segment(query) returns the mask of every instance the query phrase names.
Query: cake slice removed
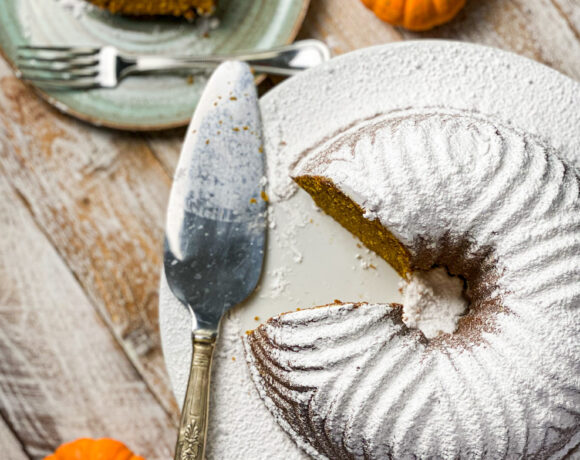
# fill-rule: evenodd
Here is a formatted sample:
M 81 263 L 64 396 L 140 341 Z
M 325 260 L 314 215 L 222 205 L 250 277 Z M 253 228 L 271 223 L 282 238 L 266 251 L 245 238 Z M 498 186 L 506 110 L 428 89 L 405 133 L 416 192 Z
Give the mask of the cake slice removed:
M 206 16 L 211 14 L 215 11 L 217 0 L 165 0 L 161 1 L 153 0 L 87 0 L 101 8 L 106 9 L 112 13 L 133 16 L 156 16 L 160 15 L 167 16 L 184 17 L 190 20 L 197 16 Z
M 383 258 L 398 272 L 401 277 L 406 278 L 411 269 L 409 252 L 385 226 L 377 219 L 372 220 L 365 217 L 365 212 L 362 207 L 335 186 L 331 180 L 322 176 L 304 174 L 294 177 L 294 181 L 302 188 L 309 193 L 319 208 L 332 217 L 345 228 L 360 239 L 363 244 Z

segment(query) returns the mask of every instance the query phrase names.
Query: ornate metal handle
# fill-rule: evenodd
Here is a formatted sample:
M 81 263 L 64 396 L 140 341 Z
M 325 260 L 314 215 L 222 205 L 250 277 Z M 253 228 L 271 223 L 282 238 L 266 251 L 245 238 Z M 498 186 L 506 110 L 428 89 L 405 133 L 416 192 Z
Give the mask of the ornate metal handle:
M 208 417 L 210 381 L 212 358 L 216 340 L 216 334 L 210 331 L 193 331 L 193 347 L 192 360 L 189 380 L 183 407 L 174 460 L 204 460 L 205 453 Z

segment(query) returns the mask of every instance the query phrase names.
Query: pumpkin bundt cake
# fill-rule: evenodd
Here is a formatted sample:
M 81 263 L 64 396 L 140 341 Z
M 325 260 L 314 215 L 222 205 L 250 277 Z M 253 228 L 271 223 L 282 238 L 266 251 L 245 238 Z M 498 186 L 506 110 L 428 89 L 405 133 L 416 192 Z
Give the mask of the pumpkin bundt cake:
M 164 0 L 160 1 L 152 0 L 87 0 L 92 3 L 113 13 L 118 14 L 136 16 L 153 16 L 160 15 L 182 17 L 192 19 L 196 16 L 203 16 L 211 14 L 215 9 L 217 0 Z
M 356 124 L 306 153 L 293 169 L 293 179 L 330 215 L 394 267 L 405 281 L 404 306 L 389 304 L 339 303 L 276 316 L 245 337 L 248 363 L 258 391 L 277 421 L 307 453 L 318 459 L 454 459 L 563 458 L 580 445 L 580 176 L 577 168 L 536 137 L 470 112 L 436 109 L 398 111 Z M 456 300 L 453 308 L 436 311 L 443 298 Z

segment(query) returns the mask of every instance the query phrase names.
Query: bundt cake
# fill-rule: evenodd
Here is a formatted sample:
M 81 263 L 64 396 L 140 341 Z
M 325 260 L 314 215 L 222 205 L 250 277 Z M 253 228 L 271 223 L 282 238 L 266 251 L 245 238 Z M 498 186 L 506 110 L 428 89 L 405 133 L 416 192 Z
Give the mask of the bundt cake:
M 307 453 L 319 459 L 464 459 L 561 458 L 580 445 L 580 204 L 580 172 L 538 138 L 475 113 L 435 108 L 394 112 L 357 123 L 305 153 L 293 170 L 293 179 L 312 196 L 317 205 L 393 266 L 409 286 L 408 300 L 415 305 L 338 303 L 276 316 L 245 336 L 245 345 L 251 374 L 259 393 L 278 422 Z M 439 325 L 427 310 L 446 295 L 456 298 L 458 306 L 447 310 Z M 447 282 L 450 287 L 442 297 L 432 288 Z
M 198 15 L 202 16 L 210 14 L 215 10 L 217 0 L 165 0 L 161 1 L 151 0 L 87 0 L 99 7 L 109 10 L 111 13 L 134 16 L 153 16 L 160 15 L 181 17 L 185 17 L 191 19 Z

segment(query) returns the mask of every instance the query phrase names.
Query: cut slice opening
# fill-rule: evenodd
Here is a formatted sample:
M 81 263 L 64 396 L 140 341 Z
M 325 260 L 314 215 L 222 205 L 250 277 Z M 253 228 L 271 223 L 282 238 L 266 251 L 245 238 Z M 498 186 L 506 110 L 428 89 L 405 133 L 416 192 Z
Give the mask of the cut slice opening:
M 404 307 L 407 327 L 419 329 L 434 345 L 441 342 L 453 345 L 468 345 L 478 342 L 482 333 L 494 330 L 494 315 L 501 311 L 505 312 L 497 287 L 498 273 L 490 268 L 496 264 L 492 248 L 474 252 L 468 236 L 453 238 L 447 235 L 437 241 L 416 240 L 417 251 L 413 254 L 377 219 L 366 218 L 364 209 L 326 177 L 305 174 L 293 177 L 294 181 L 312 197 L 316 205 L 359 239 L 366 246 L 389 263 L 403 279 L 403 295 L 408 294 Z

